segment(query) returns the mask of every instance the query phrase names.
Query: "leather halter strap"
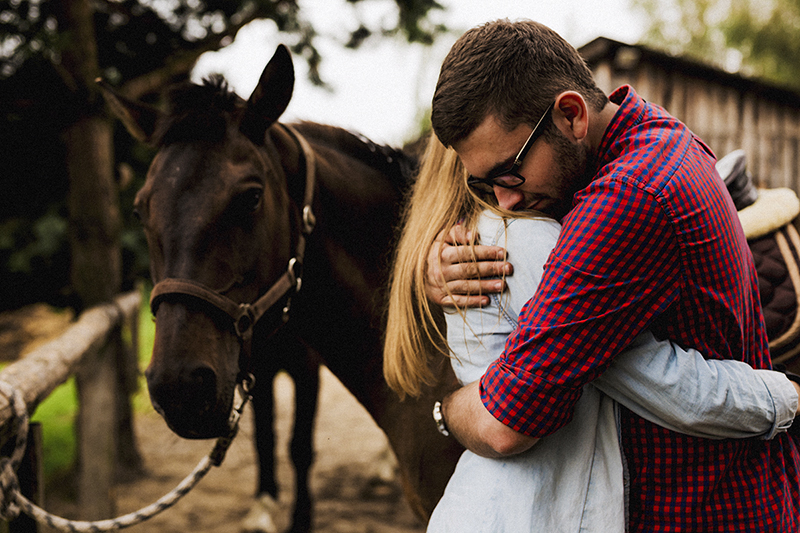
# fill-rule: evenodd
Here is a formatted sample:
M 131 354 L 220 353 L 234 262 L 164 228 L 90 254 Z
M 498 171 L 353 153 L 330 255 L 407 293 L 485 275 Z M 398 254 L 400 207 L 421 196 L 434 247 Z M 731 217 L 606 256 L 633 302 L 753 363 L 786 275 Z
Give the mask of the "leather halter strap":
M 155 316 L 159 305 L 166 297 L 173 294 L 188 295 L 207 302 L 227 315 L 233 320 L 233 328 L 247 356 L 249 357 L 250 343 L 254 326 L 262 316 L 287 294 L 290 296 L 283 310 L 283 323 L 288 320 L 291 296 L 300 290 L 302 279 L 302 270 L 307 236 L 313 231 L 316 221 L 312 210 L 316 173 L 315 155 L 309 144 L 303 136 L 293 128 L 287 125 L 279 124 L 295 139 L 301 149 L 305 161 L 306 177 L 304 200 L 302 211 L 302 228 L 298 239 L 294 257 L 290 259 L 285 273 L 261 296 L 254 303 L 239 303 L 197 281 L 178 278 L 166 278 L 156 283 L 152 290 L 150 300 L 151 313 Z

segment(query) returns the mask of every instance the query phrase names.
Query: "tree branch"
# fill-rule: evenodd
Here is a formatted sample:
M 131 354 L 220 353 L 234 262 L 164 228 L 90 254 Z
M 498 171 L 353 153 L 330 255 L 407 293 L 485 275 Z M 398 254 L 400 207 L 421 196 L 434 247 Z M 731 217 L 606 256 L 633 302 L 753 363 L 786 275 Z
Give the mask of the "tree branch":
M 195 48 L 191 50 L 178 52 L 166 60 L 164 66 L 126 82 L 118 89 L 122 94 L 131 99 L 138 99 L 147 94 L 158 92 L 171 83 L 176 77 L 188 74 L 202 54 L 209 51 L 215 51 L 224 47 L 223 42 L 227 39 L 233 39 L 241 28 L 253 21 L 266 15 L 263 10 L 254 10 L 249 14 L 242 15 L 240 23 L 231 25 L 223 32 L 219 34 L 212 34 L 204 39 L 197 42 Z

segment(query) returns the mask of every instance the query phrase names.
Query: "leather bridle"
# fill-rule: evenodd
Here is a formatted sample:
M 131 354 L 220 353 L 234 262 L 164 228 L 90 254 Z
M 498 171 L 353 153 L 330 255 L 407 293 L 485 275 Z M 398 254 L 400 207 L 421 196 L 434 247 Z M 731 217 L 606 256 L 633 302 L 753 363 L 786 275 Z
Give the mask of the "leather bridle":
M 301 289 L 304 256 L 306 239 L 313 231 L 316 221 L 312 208 L 314 195 L 316 166 L 315 155 L 306 139 L 292 127 L 280 124 L 297 142 L 305 159 L 306 179 L 302 215 L 302 228 L 298 238 L 294 256 L 290 259 L 285 273 L 261 296 L 254 303 L 239 303 L 199 282 L 190 279 L 174 278 L 166 278 L 156 283 L 151 292 L 150 303 L 151 313 L 155 316 L 160 303 L 170 295 L 187 295 L 206 302 L 232 319 L 232 326 L 241 346 L 240 363 L 250 361 L 253 328 L 263 315 L 286 296 L 286 303 L 282 312 L 282 324 L 288 320 L 291 297 Z M 241 368 L 244 372 L 249 369 Z

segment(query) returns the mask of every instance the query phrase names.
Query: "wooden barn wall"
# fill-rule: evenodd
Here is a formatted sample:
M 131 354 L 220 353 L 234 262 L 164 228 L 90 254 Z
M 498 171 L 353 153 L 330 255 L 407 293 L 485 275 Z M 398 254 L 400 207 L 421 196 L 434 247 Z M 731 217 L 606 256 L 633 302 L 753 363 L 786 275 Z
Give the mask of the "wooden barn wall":
M 595 65 L 594 72 L 598 84 L 607 94 L 622 84 L 631 84 L 644 99 L 662 106 L 685 123 L 710 146 L 719 158 L 734 150 L 741 148 L 746 152 L 749 170 L 758 186 L 766 188 L 788 187 L 800 193 L 800 155 L 800 109 L 714 82 L 689 76 L 679 71 L 669 71 L 653 63 L 641 62 L 636 68 L 624 71 L 612 69 L 606 60 Z

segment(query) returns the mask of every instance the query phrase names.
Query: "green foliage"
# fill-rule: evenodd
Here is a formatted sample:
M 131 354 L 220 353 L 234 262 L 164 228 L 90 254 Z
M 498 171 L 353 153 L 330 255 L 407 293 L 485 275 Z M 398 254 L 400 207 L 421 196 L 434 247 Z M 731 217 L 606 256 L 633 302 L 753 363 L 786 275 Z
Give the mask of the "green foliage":
M 69 265 L 69 253 L 67 241 L 67 220 L 63 210 L 54 205 L 38 218 L 33 212 L 31 219 L 20 215 L 0 221 L 0 263 L 3 267 L 0 279 L 0 305 L 3 309 L 14 308 L 35 301 L 41 301 L 60 306 L 66 306 L 68 295 L 64 288 L 68 285 Z
M 0 46 L 3 62 L 0 66 L 0 77 L 6 77 L 12 75 L 28 57 L 41 54 L 49 60 L 56 60 L 56 50 L 60 47 L 59 38 L 56 32 L 55 16 L 52 12 L 54 4 L 40 0 L 3 0 L 0 4 Z
M 114 2 L 94 2 L 98 57 L 104 76 L 113 83 L 118 84 L 165 66 L 178 53 L 200 47 L 218 48 L 230 42 L 232 35 L 242 23 L 258 18 L 274 20 L 278 30 L 296 38 L 291 50 L 308 61 L 312 80 L 321 83 L 318 67 L 322 59 L 315 45 L 316 33 L 313 27 L 304 17 L 297 0 L 254 0 L 234 2 L 226 0 L 195 0 L 175 2 L 157 2 L 145 0 L 122 0 Z M 51 0 L 0 0 L 0 78 L 12 76 L 29 57 L 43 57 L 57 65 L 66 38 L 59 26 L 58 2 Z M 394 0 L 397 6 L 397 17 L 393 27 L 372 27 L 362 24 L 353 32 L 347 46 L 356 48 L 370 36 L 401 34 L 410 42 L 429 44 L 446 28 L 429 23 L 428 16 L 431 10 L 443 8 L 434 0 Z M 355 5 L 364 0 L 347 0 Z
M 0 250 L 9 252 L 8 263 L 8 268 L 11 273 L 20 273 L 31 274 L 35 267 L 34 263 L 38 260 L 50 262 L 59 252 L 63 252 L 63 243 L 66 237 L 67 221 L 65 217 L 54 210 L 50 210 L 44 216 L 34 221 L 29 227 L 22 219 L 11 219 L 0 224 Z
M 723 43 L 718 31 L 714 31 L 717 24 L 716 15 L 718 0 L 633 0 L 634 6 L 650 16 L 650 23 L 645 35 L 645 40 L 663 47 L 686 54 L 702 55 L 718 49 Z
M 403 33 L 409 42 L 417 42 L 428 45 L 432 44 L 436 37 L 447 30 L 443 25 L 431 25 L 427 17 L 430 11 L 436 9 L 442 9 L 442 6 L 433 0 L 409 0 L 403 1 L 397 0 L 399 11 L 399 16 L 398 27 Z
M 800 0 L 632 0 L 632 5 L 647 16 L 648 26 L 644 39 L 645 43 L 665 49 L 673 53 L 687 55 L 729 70 L 737 70 L 747 75 L 760 77 L 782 85 L 800 88 Z
M 728 45 L 740 49 L 745 59 L 744 64 L 754 74 L 796 87 L 800 87 L 800 0 L 778 0 L 753 2 L 753 0 L 733 0 L 730 15 L 722 26 L 727 38 Z

